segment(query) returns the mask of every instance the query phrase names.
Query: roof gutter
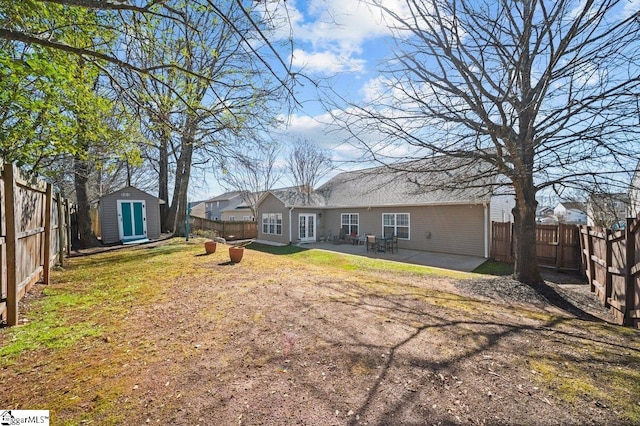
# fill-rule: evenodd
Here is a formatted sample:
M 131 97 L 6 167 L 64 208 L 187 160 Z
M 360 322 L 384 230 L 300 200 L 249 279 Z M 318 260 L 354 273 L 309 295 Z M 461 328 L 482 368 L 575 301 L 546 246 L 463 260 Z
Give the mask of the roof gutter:
M 489 252 L 490 232 L 489 234 L 490 228 L 490 216 L 489 203 L 483 203 L 484 209 L 484 257 L 489 259 Z

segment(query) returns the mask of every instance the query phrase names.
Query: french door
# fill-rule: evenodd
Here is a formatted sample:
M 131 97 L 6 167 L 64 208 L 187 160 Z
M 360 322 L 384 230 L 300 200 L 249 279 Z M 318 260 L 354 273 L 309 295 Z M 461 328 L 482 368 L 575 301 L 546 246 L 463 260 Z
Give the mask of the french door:
M 315 224 L 316 220 L 316 214 L 299 214 L 299 238 L 301 242 L 315 242 L 316 240 Z

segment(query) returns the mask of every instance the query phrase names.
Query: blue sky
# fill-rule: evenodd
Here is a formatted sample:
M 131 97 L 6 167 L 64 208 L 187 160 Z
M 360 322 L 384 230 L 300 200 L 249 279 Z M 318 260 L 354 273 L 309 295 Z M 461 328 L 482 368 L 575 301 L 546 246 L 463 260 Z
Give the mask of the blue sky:
M 338 170 L 364 166 L 349 163 L 359 157 L 360 152 L 344 142 L 349 137 L 346 133 L 329 125 L 331 117 L 319 99 L 327 99 L 327 87 L 355 103 L 363 103 L 369 98 L 373 98 L 380 78 L 378 71 L 382 61 L 391 56 L 390 47 L 392 43 L 391 34 L 380 11 L 369 7 L 359 0 L 302 0 L 268 1 L 263 3 L 270 12 L 275 12 L 280 22 L 280 30 L 273 34 L 274 40 L 285 39 L 291 34 L 294 41 L 294 51 L 283 51 L 284 59 L 290 59 L 294 69 L 321 85 L 318 91 L 311 82 L 303 78 L 296 89 L 296 97 L 301 105 L 293 111 L 283 109 L 281 119 L 288 124 L 286 128 L 274 129 L 273 133 L 281 145 L 283 154 L 292 140 L 307 139 L 330 151 Z M 192 200 L 209 198 L 225 191 L 212 176 L 207 176 L 205 185 L 192 181 L 190 193 Z M 625 13 L 631 13 L 640 9 L 640 0 L 624 0 L 619 5 Z M 404 0 L 384 0 L 385 6 L 403 16 Z M 288 181 L 282 180 L 280 186 L 290 185 Z
M 291 33 L 294 39 L 294 51 L 284 52 L 285 58 L 292 61 L 293 69 L 320 84 L 318 90 L 307 78 L 302 78 L 296 88 L 296 97 L 300 105 L 293 111 L 282 111 L 281 119 L 288 124 L 286 128 L 273 129 L 285 152 L 289 142 L 299 138 L 306 138 L 331 151 L 333 158 L 340 168 L 341 162 L 346 161 L 357 155 L 354 148 L 342 144 L 346 136 L 338 131 L 328 132 L 329 115 L 319 100 L 323 93 L 322 88 L 329 86 L 343 96 L 356 102 L 366 97 L 366 89 L 377 76 L 376 70 L 379 62 L 388 55 L 389 33 L 380 15 L 357 0 L 288 0 L 284 2 L 265 2 L 272 12 L 276 12 L 282 23 L 280 32 L 274 35 L 276 39 L 285 38 Z M 194 200 L 208 198 L 225 192 L 214 177 L 206 176 L 207 185 L 191 183 L 190 198 Z M 390 5 L 401 1 L 389 0 Z M 290 183 L 282 180 L 282 187 Z

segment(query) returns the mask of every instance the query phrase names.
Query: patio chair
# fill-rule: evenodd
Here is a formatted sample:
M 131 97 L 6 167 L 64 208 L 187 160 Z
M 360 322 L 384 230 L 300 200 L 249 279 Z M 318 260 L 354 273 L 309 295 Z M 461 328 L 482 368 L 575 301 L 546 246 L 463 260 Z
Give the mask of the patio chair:
M 376 235 L 366 235 L 366 250 L 367 252 L 371 251 L 376 252 L 379 250 L 379 246 L 378 241 L 375 236 Z
M 398 239 L 396 235 L 394 235 L 390 238 L 385 239 L 385 251 L 391 251 L 391 253 L 394 253 L 394 248 L 396 253 L 397 251 L 398 253 Z
M 345 230 L 342 227 L 339 232 L 339 235 L 334 237 L 334 239 L 333 243 L 336 244 L 341 244 L 345 242 L 346 242 Z

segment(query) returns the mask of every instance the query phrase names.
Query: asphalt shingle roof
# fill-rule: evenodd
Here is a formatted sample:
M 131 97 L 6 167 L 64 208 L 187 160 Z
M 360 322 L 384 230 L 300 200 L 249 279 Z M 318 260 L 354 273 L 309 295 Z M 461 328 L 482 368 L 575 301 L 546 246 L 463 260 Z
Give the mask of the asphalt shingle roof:
M 451 167 L 447 168 L 443 167 L 437 171 L 429 171 L 422 168 L 418 171 L 394 170 L 384 167 L 341 173 L 337 175 L 308 196 L 294 189 L 271 192 L 287 206 L 306 207 L 357 207 L 407 205 L 475 204 L 489 202 L 491 195 L 490 180 L 485 181 L 486 185 L 481 184 L 482 179 L 475 179 L 475 184 L 462 188 L 454 188 L 456 179 L 469 170 L 467 165 L 459 168 Z

